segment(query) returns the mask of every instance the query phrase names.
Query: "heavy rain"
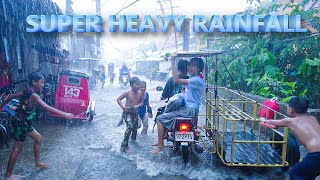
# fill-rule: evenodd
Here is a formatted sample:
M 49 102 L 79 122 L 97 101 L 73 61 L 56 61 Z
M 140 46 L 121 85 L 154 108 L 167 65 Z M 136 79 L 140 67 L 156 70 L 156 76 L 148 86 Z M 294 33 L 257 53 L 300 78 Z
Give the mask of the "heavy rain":
M 192 26 L 186 17 L 181 33 L 169 28 L 168 32 L 131 34 L 103 33 L 82 33 L 65 29 L 64 33 L 50 32 L 26 32 L 30 25 L 26 20 L 29 15 L 36 15 L 72 17 L 79 15 L 97 15 L 105 20 L 110 15 L 135 14 L 158 14 L 159 19 L 176 13 L 176 19 L 182 14 L 192 17 L 192 13 L 205 15 L 220 14 L 253 13 L 259 10 L 283 5 L 291 2 L 275 1 L 242 0 L 236 3 L 231 0 L 212 2 L 205 0 L 192 1 L 166 0 L 123 0 L 119 1 L 97 0 L 32 0 L 28 1 L 12 0 L 1 0 L 0 5 L 1 28 L 0 59 L 0 108 L 0 179 L 178 179 L 215 179 L 219 180 L 254 179 L 288 179 L 291 171 L 295 164 L 301 162 L 310 150 L 310 144 L 297 140 L 288 127 L 276 127 L 265 121 L 269 119 L 279 120 L 288 116 L 286 100 L 280 95 L 286 90 L 288 96 L 293 97 L 293 92 L 298 93 L 298 83 L 281 82 L 293 89 L 277 89 L 278 94 L 270 90 L 281 83 L 272 79 L 271 74 L 279 71 L 273 66 L 276 58 L 264 46 L 260 51 L 252 50 L 249 38 L 241 34 L 229 37 L 225 34 L 215 33 L 208 35 L 191 33 Z M 302 25 L 310 34 L 303 36 L 286 37 L 290 42 L 300 38 L 318 42 L 318 31 L 320 27 L 310 21 Z M 168 133 L 161 130 L 168 129 L 159 114 L 169 115 L 170 103 L 180 103 L 181 107 L 175 111 L 182 115 L 173 118 L 173 125 Z M 315 119 L 311 132 L 315 139 L 312 148 L 320 151 L 318 123 Z M 308 118 L 319 117 L 318 103 L 312 101 L 308 111 Z M 254 93 L 247 88 L 266 79 L 269 81 L 264 86 L 271 86 Z M 257 72 L 240 69 L 240 66 L 266 70 L 266 74 L 259 79 L 252 78 Z M 319 10 L 320 4 L 311 0 L 304 4 L 298 0 L 302 7 Z M 243 58 L 241 53 L 235 55 L 231 53 L 240 50 L 244 46 L 250 47 L 250 57 Z M 308 69 L 319 68 L 318 59 L 310 55 Z M 270 65 L 263 64 L 268 70 L 257 65 L 259 60 Z M 188 110 L 190 102 L 197 105 L 192 110 Z M 301 90 L 309 99 L 313 96 L 306 91 Z M 147 95 L 142 96 L 145 81 Z M 200 84 L 192 84 L 195 76 Z M 286 72 L 295 64 L 286 65 Z M 263 38 L 258 35 L 257 39 L 269 38 L 267 33 Z M 250 74 L 250 78 L 243 78 L 244 73 Z M 294 45 L 294 51 L 298 51 L 299 45 Z M 248 40 L 238 42 L 243 36 Z M 227 61 L 231 56 L 237 61 Z M 164 137 L 164 148 L 160 145 Z M 238 82 L 246 87 L 241 89 Z M 136 138 L 132 135 L 137 130 Z M 145 103 L 148 96 L 149 104 Z M 231 47 L 228 43 L 234 43 Z

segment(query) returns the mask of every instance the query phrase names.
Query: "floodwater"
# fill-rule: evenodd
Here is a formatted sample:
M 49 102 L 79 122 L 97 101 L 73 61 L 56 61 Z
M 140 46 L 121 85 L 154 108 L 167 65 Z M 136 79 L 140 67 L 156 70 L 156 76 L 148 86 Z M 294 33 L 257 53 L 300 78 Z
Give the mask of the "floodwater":
M 35 128 L 45 139 L 41 148 L 41 160 L 49 165 L 48 169 L 40 171 L 34 170 L 33 145 L 33 140 L 28 138 L 24 145 L 24 150 L 20 155 L 14 169 L 14 174 L 24 175 L 24 179 L 176 179 L 266 179 L 286 179 L 286 173 L 282 173 L 279 169 L 260 169 L 229 167 L 222 164 L 216 154 L 211 155 L 207 152 L 200 154 L 191 155 L 189 163 L 185 166 L 182 162 L 182 157 L 174 154 L 167 146 L 166 151 L 157 155 L 152 155 L 150 151 L 157 138 L 157 132 L 152 133 L 153 119 L 149 119 L 149 127 L 147 136 L 140 134 L 142 128 L 138 130 L 138 135 L 136 141 L 129 140 L 129 146 L 132 152 L 130 154 L 120 153 L 120 147 L 123 137 L 125 129 L 125 125 L 116 128 L 121 116 L 121 109 L 116 102 L 116 98 L 122 93 L 128 89 L 122 89 L 116 81 L 113 85 L 106 84 L 103 90 L 99 85 L 91 91 L 91 99 L 96 101 L 96 115 L 91 123 L 87 123 L 66 125 L 57 121 L 54 124 L 47 121 L 33 124 Z M 151 82 L 151 85 L 147 80 L 147 91 L 150 95 L 150 103 L 153 109 L 153 114 L 156 115 L 156 109 L 166 103 L 159 100 L 161 93 L 155 90 L 158 85 L 164 86 L 164 82 Z M 0 149 L 0 176 L 3 177 L 5 172 L 9 156 L 13 146 L 12 141 L 10 141 L 10 148 L 4 148 Z

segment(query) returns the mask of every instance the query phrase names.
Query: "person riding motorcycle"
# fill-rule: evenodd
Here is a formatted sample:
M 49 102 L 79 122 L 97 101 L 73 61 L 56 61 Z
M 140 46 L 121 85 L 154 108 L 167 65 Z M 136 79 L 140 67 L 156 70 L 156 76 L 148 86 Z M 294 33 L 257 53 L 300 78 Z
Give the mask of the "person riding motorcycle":
M 174 82 L 173 77 L 170 77 L 167 81 L 164 88 L 161 96 L 161 100 L 165 100 L 166 98 L 168 101 L 171 97 L 175 95 L 183 92 L 185 87 L 184 85 L 178 84 Z M 187 73 L 188 62 L 187 60 L 181 59 L 178 63 L 177 65 L 178 77 L 182 79 L 189 79 L 189 77 Z M 174 110 L 171 108 L 166 108 L 166 106 L 162 107 L 160 107 L 156 116 L 157 116 L 165 112 L 168 112 Z M 166 131 L 165 134 L 165 138 L 169 137 L 168 136 L 168 131 Z M 154 125 L 153 129 L 155 127 L 156 123 L 156 121 Z M 168 107 L 172 107 L 171 105 Z
M 170 77 L 167 81 L 162 94 L 161 98 L 162 100 L 167 99 L 168 99 L 174 95 L 179 93 L 183 92 L 184 88 L 184 86 L 176 83 L 174 83 L 173 78 L 174 77 Z M 179 78 L 183 79 L 187 79 L 190 77 L 187 75 L 187 71 L 188 61 L 186 60 L 181 59 L 178 63 L 177 70 L 178 70 L 178 74 Z
M 118 71 L 120 71 L 119 74 L 120 74 L 119 77 L 119 82 L 122 83 L 123 81 L 123 77 L 124 75 L 128 76 L 128 81 L 130 78 L 129 68 L 124 64 L 120 70 Z

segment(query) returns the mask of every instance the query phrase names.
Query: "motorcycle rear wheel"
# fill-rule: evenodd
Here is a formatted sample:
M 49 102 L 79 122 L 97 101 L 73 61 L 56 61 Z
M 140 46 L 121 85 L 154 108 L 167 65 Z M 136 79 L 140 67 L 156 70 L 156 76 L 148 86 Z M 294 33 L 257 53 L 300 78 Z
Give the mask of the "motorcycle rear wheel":
M 189 156 L 189 150 L 188 146 L 181 146 L 181 148 L 182 152 L 181 150 L 182 154 L 183 160 L 185 164 L 187 163 L 189 159 L 188 160 Z

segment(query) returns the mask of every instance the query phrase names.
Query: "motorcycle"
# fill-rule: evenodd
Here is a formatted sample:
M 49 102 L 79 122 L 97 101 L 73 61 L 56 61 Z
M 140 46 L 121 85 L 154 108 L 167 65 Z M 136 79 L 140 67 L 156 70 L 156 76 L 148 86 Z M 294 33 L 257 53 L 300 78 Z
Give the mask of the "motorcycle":
M 196 131 L 197 123 L 197 116 L 195 116 L 190 118 L 188 117 L 176 117 L 175 122 L 174 128 L 170 130 L 169 129 L 167 141 L 172 142 L 172 147 L 171 147 L 175 153 L 181 152 L 183 160 L 185 164 L 189 161 L 189 154 L 194 150 L 197 152 L 202 153 L 203 151 L 200 147 L 196 145 L 196 143 L 199 137 L 200 133 Z M 156 116 L 154 120 L 156 125 L 156 118 L 160 115 L 164 113 L 173 111 L 178 109 L 182 107 L 183 106 L 181 103 L 181 98 L 179 98 L 171 97 L 170 101 L 166 101 L 168 104 L 165 106 L 159 108 L 158 107 Z
M 169 132 L 169 136 L 168 141 L 172 141 L 174 149 L 176 152 L 180 150 L 182 154 L 183 160 L 185 164 L 188 162 L 189 155 L 192 150 L 194 147 L 194 142 L 198 135 L 196 131 L 195 132 L 196 124 L 196 119 L 197 117 L 190 118 L 178 117 L 175 121 L 175 126 L 172 132 Z
M 12 126 L 11 119 L 13 117 L 17 114 L 16 113 L 15 111 L 20 103 L 21 102 L 17 99 L 13 99 L 10 101 L 5 105 L 4 105 L 2 109 L 0 109 L 0 148 L 4 146 L 5 145 L 9 148 L 8 141 L 10 138 Z M 24 82 L 26 82 L 26 80 L 23 80 L 19 81 L 14 81 L 8 86 L 1 89 L 0 90 L 0 103 L 8 96 L 13 94 L 16 93 L 16 89 L 15 85 Z
M 130 76 L 129 72 L 124 71 L 120 73 L 120 77 L 118 78 L 120 78 L 120 82 L 123 88 L 124 86 L 124 88 L 128 87 L 129 83 Z
M 16 115 L 15 111 L 20 103 L 20 101 L 16 99 L 13 99 L 5 105 L 1 110 L 0 108 L 0 148 L 4 146 L 5 144 L 8 148 L 9 147 L 8 142 L 10 138 L 12 125 L 11 120 L 11 118 L 15 116 Z M 0 100 L 0 104 L 2 101 L 3 100 Z

